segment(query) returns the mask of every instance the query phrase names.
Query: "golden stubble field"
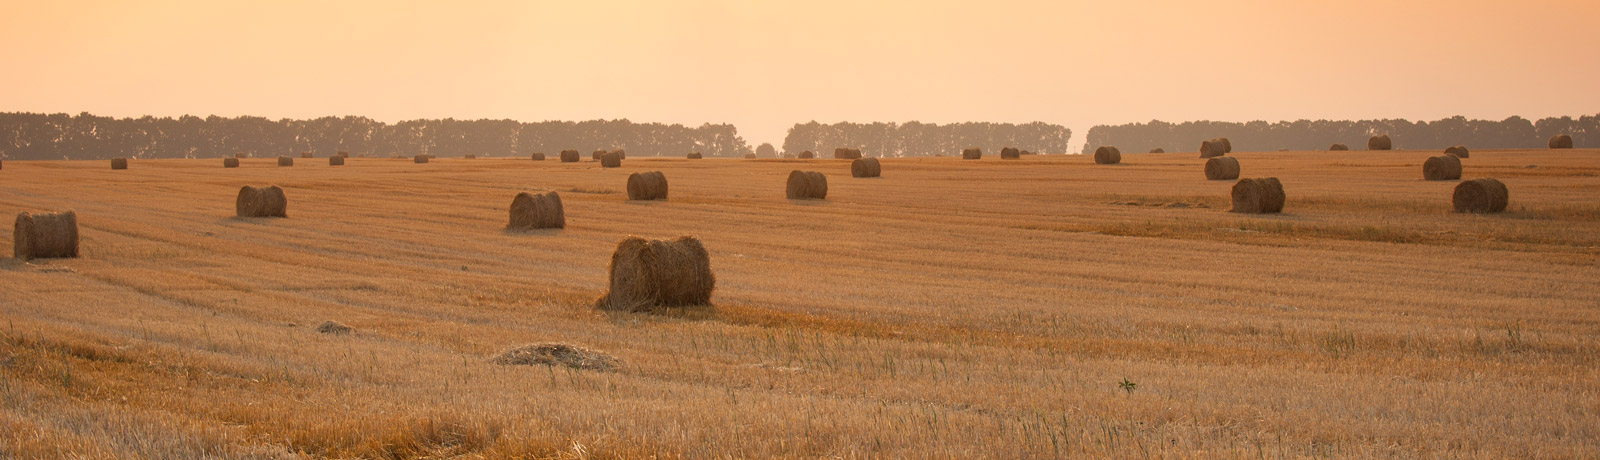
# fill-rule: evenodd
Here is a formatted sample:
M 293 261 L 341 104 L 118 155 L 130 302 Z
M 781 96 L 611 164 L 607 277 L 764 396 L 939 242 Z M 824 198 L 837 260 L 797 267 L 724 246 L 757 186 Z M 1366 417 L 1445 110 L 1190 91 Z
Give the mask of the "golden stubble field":
M 627 159 L 621 168 L 520 159 L 352 160 L 341 168 L 305 158 L 289 169 L 260 158 L 226 170 L 219 160 L 135 160 L 127 171 L 111 171 L 106 162 L 6 162 L 0 174 L 0 213 L 76 209 L 83 239 L 82 259 L 0 263 L 0 458 L 1037 458 L 1091 456 L 1126 458 L 1596 458 L 1600 437 L 1600 152 L 1592 150 L 1472 151 L 1463 178 L 1499 177 L 1512 191 L 1509 213 L 1483 216 L 1449 213 L 1451 182 L 1422 182 L 1420 165 L 1433 151 L 1237 153 L 1246 177 L 1279 176 L 1289 197 L 1285 215 L 1227 214 L 1230 181 L 1204 181 L 1195 154 L 1127 155 L 1122 166 L 1096 166 L 1085 156 L 1026 157 L 1022 160 L 888 159 L 881 179 L 851 179 L 848 161 Z M 713 306 L 669 314 L 603 313 L 590 306 L 605 288 L 610 251 L 626 235 L 662 238 L 697 234 L 709 249 L 718 280 Z M 490 364 L 488 358 L 509 347 L 538 342 L 574 343 L 614 355 L 623 363 L 614 372 Z M 511 197 L 522 190 L 557 190 L 565 202 L 568 228 L 515 234 L 502 231 Z M 245 184 L 285 187 L 289 219 L 234 219 L 234 194 Z M 822 170 L 830 181 L 827 201 L 784 200 L 784 178 L 792 169 Z M 662 170 L 672 185 L 668 202 L 626 202 L 628 172 Z M 353 335 L 325 335 L 313 329 L 329 319 L 355 327 Z

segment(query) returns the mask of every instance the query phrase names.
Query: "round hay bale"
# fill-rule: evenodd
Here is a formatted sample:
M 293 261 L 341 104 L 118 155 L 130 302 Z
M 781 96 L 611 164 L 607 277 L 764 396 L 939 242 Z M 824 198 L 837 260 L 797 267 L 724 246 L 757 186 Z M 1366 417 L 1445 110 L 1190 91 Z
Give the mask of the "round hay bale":
M 966 160 L 976 160 L 982 158 L 982 152 L 981 148 L 974 147 L 972 148 L 967 148 L 962 151 L 962 158 Z
M 625 150 L 621 149 L 617 149 L 610 152 L 611 153 L 613 153 L 617 155 L 619 159 L 626 159 L 626 155 Z
M 1021 150 L 1020 154 L 1023 156 L 1036 155 L 1036 153 L 1034 152 L 1029 151 L 1025 150 Z
M 328 161 L 330 166 L 341 166 L 345 165 L 346 157 L 336 156 L 329 156 Z
M 353 332 L 353 328 L 337 321 L 326 321 L 320 325 L 315 329 L 318 333 L 337 335 L 349 334 L 349 333 Z
M 607 168 L 620 167 L 622 158 L 620 153 L 614 152 L 609 152 L 601 157 L 601 164 L 603 168 Z
M 1330 146 L 1328 150 L 1331 151 L 1348 151 L 1349 147 L 1344 144 L 1335 143 Z
M 1216 139 L 1222 143 L 1224 153 L 1232 153 L 1232 149 L 1231 142 L 1228 138 L 1220 137 Z
M 826 177 L 820 172 L 793 170 L 787 180 L 786 194 L 789 199 L 826 199 L 827 187 Z
M 1094 157 L 1095 164 L 1116 164 L 1120 163 L 1121 157 L 1120 150 L 1112 146 L 1102 146 L 1097 148 Z
M 280 156 L 277 160 L 277 166 L 282 167 L 292 167 L 294 163 L 294 158 L 286 156 Z
M 1549 149 L 1570 149 L 1574 148 L 1573 140 L 1569 134 L 1557 134 L 1549 139 L 1548 143 Z
M 530 157 L 532 161 L 543 161 L 546 159 L 546 155 L 543 153 L 531 153 Z
M 637 172 L 629 175 L 627 182 L 627 191 L 629 200 L 649 200 L 668 199 L 668 183 L 663 173 L 656 171 L 649 172 Z
M 476 159 L 476 155 L 474 154 L 465 154 L 463 158 L 466 159 Z
M 688 154 L 687 155 L 687 159 L 702 159 L 703 157 L 701 153 L 699 152 L 693 152 Z
M 1019 149 L 1011 147 L 1003 147 L 1000 154 L 1001 159 L 1019 159 L 1021 154 Z
M 1460 213 L 1496 213 L 1503 212 L 1508 204 L 1509 195 L 1507 187 L 1501 182 L 1492 178 L 1481 178 L 1460 182 L 1454 189 L 1452 200 L 1454 211 Z
M 834 156 L 835 159 L 855 159 L 862 158 L 860 150 L 850 148 L 840 147 L 835 149 Z
M 523 230 L 553 228 L 559 229 L 564 227 L 564 208 L 558 193 L 553 192 L 537 193 L 521 192 L 515 196 L 509 210 L 509 221 L 507 229 L 512 230 Z
M 236 217 L 252 218 L 261 217 L 277 217 L 282 218 L 286 217 L 286 209 L 287 203 L 286 196 L 281 188 L 275 185 L 262 187 L 247 186 L 242 187 L 238 194 L 236 201 Z
M 116 158 L 111 160 L 111 169 L 116 170 L 124 170 L 128 168 L 128 160 L 125 158 Z
M 698 238 L 684 236 L 671 240 L 649 240 L 630 236 L 619 243 L 613 255 L 609 271 L 609 291 L 597 301 L 598 308 L 620 311 L 642 311 L 657 307 L 673 307 L 707 305 L 715 285 L 715 278 L 710 266 L 709 255 Z
M 811 159 L 815 158 L 815 154 L 808 150 L 802 152 L 798 154 L 798 159 Z
M 1460 180 L 1462 172 L 1462 166 L 1459 158 L 1451 155 L 1432 156 L 1424 162 L 1423 169 L 1424 179 L 1429 181 L 1440 180 Z
M 501 365 L 527 365 L 562 366 L 574 369 L 605 371 L 612 370 L 620 364 L 620 360 L 604 353 L 577 346 L 558 343 L 540 343 L 513 348 L 505 351 L 491 359 L 491 363 Z
M 431 157 L 430 155 L 416 155 L 413 160 L 415 164 L 425 164 L 429 162 Z
M 1369 139 L 1368 146 L 1368 150 L 1392 150 L 1392 139 L 1386 134 L 1383 135 L 1373 136 Z
M 305 159 L 313 158 L 313 153 L 308 151 L 306 152 L 302 152 L 300 155 L 301 158 L 307 158 Z
M 242 153 L 237 153 L 234 155 L 234 159 L 235 158 L 241 159 L 248 158 L 248 154 L 244 153 L 240 152 Z
M 1200 150 L 1200 158 L 1209 158 L 1222 156 L 1226 154 L 1231 146 L 1223 143 L 1221 138 L 1203 141 Z
M 342 158 L 349 158 L 350 154 L 346 151 L 337 151 L 336 155 Z
M 23 212 L 18 214 L 15 222 L 13 235 L 14 245 L 13 256 L 18 259 L 27 260 L 38 258 L 76 258 L 79 254 L 79 237 L 75 211 L 66 211 L 55 213 L 36 213 Z
M 757 158 L 756 154 L 752 153 L 748 153 L 744 155 L 745 160 L 746 159 L 755 159 Z
M 1263 213 L 1277 213 L 1281 212 L 1285 202 L 1285 195 L 1281 184 L 1277 178 L 1256 178 L 1254 179 L 1240 179 L 1232 189 L 1232 207 L 1231 212 L 1256 214 Z
M 880 177 L 881 173 L 881 164 L 877 158 L 863 158 L 853 160 L 851 167 L 852 176 L 858 178 Z
M 604 157 L 609 152 L 605 150 L 596 150 L 591 153 L 592 161 L 601 161 Z
M 233 158 L 224 158 L 223 166 L 226 168 L 235 168 L 239 167 L 240 163 L 238 158 Z
M 1166 153 L 1164 149 L 1162 148 L 1153 148 L 1155 149 L 1151 149 L 1148 153 L 1153 153 L 1157 154 L 1162 153 Z
M 565 163 L 566 162 L 578 162 L 581 157 L 581 152 L 574 150 L 564 150 L 560 152 L 560 161 Z
M 1207 180 L 1233 180 L 1238 178 L 1240 174 L 1240 166 L 1236 158 L 1230 157 L 1214 157 L 1207 160 L 1204 166 L 1204 172 Z

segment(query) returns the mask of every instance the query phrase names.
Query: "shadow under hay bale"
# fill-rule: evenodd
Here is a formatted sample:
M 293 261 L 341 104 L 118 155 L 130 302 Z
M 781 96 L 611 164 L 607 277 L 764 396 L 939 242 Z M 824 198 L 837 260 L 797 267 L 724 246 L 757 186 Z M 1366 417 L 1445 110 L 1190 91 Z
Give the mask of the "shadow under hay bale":
M 1021 154 L 1019 149 L 1011 147 L 1003 147 L 1000 154 L 1002 159 L 1020 159 Z
M 236 199 L 236 216 L 245 218 L 272 217 L 285 218 L 287 202 L 285 193 L 280 187 L 273 185 L 264 187 L 243 186 L 240 190 Z
M 604 168 L 620 167 L 622 159 L 621 153 L 615 152 L 608 152 L 601 157 L 601 166 Z
M 235 168 L 239 167 L 240 163 L 238 158 L 224 158 L 223 165 L 226 168 Z
M 659 171 L 639 172 L 631 174 L 627 181 L 627 193 L 630 200 L 663 200 L 668 198 L 668 183 L 663 173 Z
M 23 212 L 18 214 L 14 225 L 13 242 L 13 257 L 22 260 L 29 260 L 39 258 L 75 258 L 79 256 L 79 235 L 75 211 L 65 211 L 54 213 L 35 213 Z
M 546 156 L 544 153 L 531 153 L 530 157 L 532 161 L 544 161 Z
M 1551 149 L 1570 149 L 1574 148 L 1574 142 L 1570 135 L 1566 134 L 1558 134 L 1551 137 L 1548 142 L 1548 147 Z
M 116 158 L 111 160 L 111 169 L 116 170 L 124 170 L 128 169 L 128 160 L 125 158 Z
M 291 157 L 285 156 L 281 156 L 277 158 L 277 166 L 282 167 L 292 167 L 294 163 L 294 159 Z
M 702 153 L 698 152 L 693 152 L 688 154 L 687 154 L 686 158 L 689 159 L 703 159 Z
M 1200 150 L 1200 158 L 1210 158 L 1223 156 L 1231 150 L 1231 145 L 1226 143 L 1226 139 L 1219 138 L 1203 141 Z
M 424 164 L 429 163 L 431 157 L 427 155 L 417 155 L 413 157 L 414 164 Z
M 1454 211 L 1460 213 L 1497 213 L 1502 212 L 1506 209 L 1509 199 L 1509 193 L 1507 188 L 1502 182 L 1492 178 L 1482 178 L 1463 181 L 1456 186 L 1453 192 L 1452 203 Z
M 1459 158 L 1451 155 L 1441 155 L 1428 158 L 1424 163 L 1423 168 L 1424 179 L 1429 181 L 1444 180 L 1460 180 L 1462 173 L 1462 166 Z
M 853 160 L 851 167 L 852 176 L 858 178 L 865 178 L 880 177 L 881 173 L 881 164 L 877 158 L 862 158 Z
M 609 272 L 609 292 L 597 301 L 597 308 L 616 311 L 643 311 L 658 307 L 682 307 L 708 304 L 715 284 L 708 253 L 696 237 L 683 236 L 673 240 L 648 240 L 637 237 L 628 237 L 619 243 L 613 255 Z
M 615 369 L 621 362 L 617 358 L 594 350 L 572 345 L 556 343 L 542 343 L 522 346 L 507 350 L 492 358 L 491 363 L 501 365 L 531 365 L 562 366 L 575 369 L 607 371 Z
M 962 158 L 966 160 L 976 160 L 982 158 L 982 152 L 981 148 L 967 148 L 962 151 Z
M 804 151 L 798 154 L 798 159 L 815 159 L 815 154 L 810 151 Z
M 1148 154 L 1149 153 L 1159 154 L 1162 153 L 1166 153 L 1164 149 L 1162 148 L 1156 148 L 1149 150 Z
M 509 221 L 506 229 L 515 231 L 552 228 L 557 229 L 564 228 L 564 208 L 559 195 L 555 192 L 536 193 L 522 192 L 515 196 L 509 210 Z
M 1469 158 L 1470 153 L 1466 147 L 1459 145 L 1445 149 L 1445 154 L 1461 159 Z
M 1101 146 L 1096 149 L 1094 156 L 1094 162 L 1097 164 L 1118 164 L 1121 160 L 1120 150 L 1112 146 Z
M 559 155 L 561 162 L 576 162 L 580 161 L 581 157 L 581 152 L 574 150 L 562 150 Z
M 1255 214 L 1268 213 L 1280 213 L 1285 203 L 1286 198 L 1281 184 L 1277 178 L 1240 179 L 1232 189 L 1232 208 L 1230 212 Z
M 855 159 L 862 158 L 862 155 L 859 149 L 839 147 L 835 149 L 834 156 L 835 159 Z
M 1392 139 L 1386 134 L 1383 135 L 1372 136 L 1369 140 L 1368 145 L 1368 150 L 1392 150 Z
M 352 333 L 354 330 L 352 327 L 336 321 L 326 321 L 317 327 L 315 330 L 320 333 L 327 334 L 340 335 Z
M 328 158 L 330 166 L 340 166 L 345 165 L 346 157 L 335 156 L 331 156 Z
M 1240 174 L 1240 166 L 1237 159 L 1232 157 L 1214 157 L 1207 160 L 1204 166 L 1204 172 L 1207 180 L 1233 180 L 1238 178 Z
M 1328 150 L 1331 151 L 1348 151 L 1349 147 L 1344 144 L 1336 144 L 1331 145 Z
M 788 199 L 825 199 L 828 187 L 825 176 L 821 172 L 793 170 L 787 179 L 786 194 Z

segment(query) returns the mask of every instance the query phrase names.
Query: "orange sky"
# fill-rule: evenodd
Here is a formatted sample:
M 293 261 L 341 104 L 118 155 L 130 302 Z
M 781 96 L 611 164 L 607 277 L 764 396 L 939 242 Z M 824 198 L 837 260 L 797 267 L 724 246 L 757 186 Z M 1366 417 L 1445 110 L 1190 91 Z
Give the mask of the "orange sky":
M 1209 3 L 1168 1 L 1040 2 L 980 1 L 662 1 L 608 2 L 567 0 L 547 2 L 488 2 L 312 1 L 8 2 L 0 7 L 0 111 L 82 112 L 116 116 L 206 114 L 304 118 L 326 115 L 363 115 L 386 121 L 423 117 L 508 118 L 523 120 L 618 118 L 697 125 L 702 122 L 734 122 L 748 141 L 779 144 L 791 124 L 806 121 L 1042 121 L 1070 126 L 1079 145 L 1091 125 L 1144 121 L 1392 118 L 1434 119 L 1455 115 L 1491 119 L 1600 113 L 1599 3 L 1591 0 L 1358 2 L 1221 0 Z

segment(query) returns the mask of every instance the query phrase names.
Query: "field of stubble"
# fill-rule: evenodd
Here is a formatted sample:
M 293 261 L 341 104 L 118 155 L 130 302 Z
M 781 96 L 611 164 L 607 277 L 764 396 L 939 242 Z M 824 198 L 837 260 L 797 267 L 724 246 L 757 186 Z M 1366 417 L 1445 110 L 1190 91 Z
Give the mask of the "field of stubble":
M 880 179 L 852 179 L 847 161 L 629 159 L 619 168 L 521 159 L 352 160 L 337 168 L 320 158 L 283 169 L 262 158 L 225 170 L 219 160 L 134 160 L 128 171 L 111 171 L 105 162 L 6 162 L 0 174 L 0 215 L 74 208 L 80 215 L 82 258 L 0 264 L 0 458 L 1032 458 L 1099 456 L 1122 458 L 1596 458 L 1600 442 L 1600 151 L 1473 151 L 1463 177 L 1499 177 L 1512 191 L 1509 213 L 1485 216 L 1449 213 L 1452 182 L 1422 182 L 1420 164 L 1432 151 L 1238 153 L 1246 177 L 1278 176 L 1289 195 L 1284 215 L 1228 214 L 1230 181 L 1205 181 L 1195 154 L 1127 155 L 1123 166 L 1097 166 L 1085 157 L 885 159 Z M 610 252 L 624 236 L 669 237 L 697 234 L 710 251 L 718 282 L 712 306 L 671 314 L 604 314 L 590 305 L 605 289 Z M 614 372 L 490 364 L 488 358 L 509 347 L 536 342 L 570 342 L 614 355 L 623 363 Z M 503 231 L 511 198 L 522 190 L 557 190 L 566 204 L 567 228 L 523 233 Z M 234 219 L 234 195 L 245 184 L 282 185 L 289 196 L 289 219 Z M 784 200 L 784 177 L 793 169 L 823 171 L 831 188 L 826 202 Z M 627 202 L 627 173 L 662 170 L 672 186 L 667 202 Z M 320 335 L 313 328 L 331 319 L 357 328 L 351 335 Z

